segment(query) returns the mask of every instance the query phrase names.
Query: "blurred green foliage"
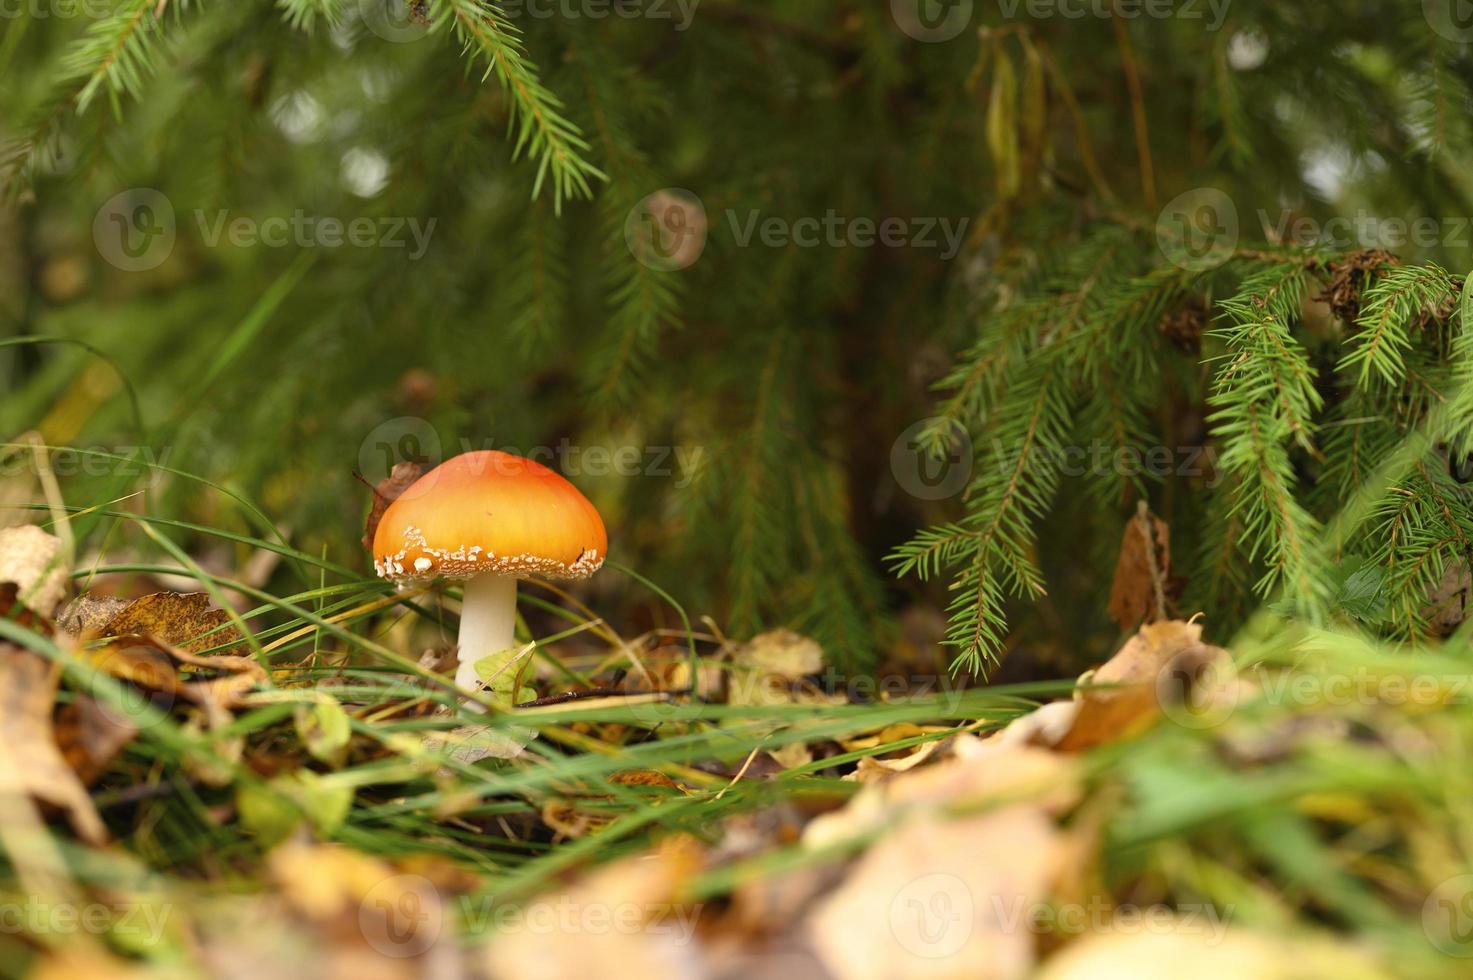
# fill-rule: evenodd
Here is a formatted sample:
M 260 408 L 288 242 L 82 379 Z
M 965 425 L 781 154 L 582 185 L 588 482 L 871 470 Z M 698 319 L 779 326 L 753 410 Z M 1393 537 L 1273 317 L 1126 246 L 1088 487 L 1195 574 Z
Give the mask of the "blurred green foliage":
M 108 355 L 120 375 L 75 346 L 0 347 L 0 433 L 38 429 L 52 444 L 134 447 L 252 497 L 300 550 L 366 568 L 356 542 L 369 495 L 352 476 L 382 477 L 388 449 L 442 456 L 466 448 L 548 449 L 606 513 L 615 554 L 739 634 L 779 621 L 816 634 L 841 665 L 872 664 L 889 637 L 887 622 L 921 586 L 891 584 L 882 559 L 919 527 L 960 517 L 960 497 L 926 500 L 907 492 L 891 461 L 897 438 L 935 412 L 930 389 L 1049 269 L 1078 267 L 1105 226 L 1123 235 L 1122 270 L 1161 263 L 1154 228 L 1163 204 L 1189 188 L 1217 186 L 1236 203 L 1244 243 L 1260 243 L 1291 219 L 1367 213 L 1411 219 L 1470 215 L 1467 49 L 1414 3 L 1196 5 L 1167 17 L 1032 16 L 1032 6 L 951 5 L 970 18 L 931 42 L 912 5 L 826 0 L 636 4 L 640 17 L 592 16 L 594 6 L 386 0 L 118 0 L 107 17 L 30 16 L 0 20 L 0 134 L 10 204 L 0 214 L 0 335 L 82 339 Z M 1069 484 L 1050 500 L 1041 549 L 1055 600 L 1043 610 L 1049 632 L 1108 643 L 1102 597 L 1130 498 L 1079 494 Z M 688 190 L 704 207 L 704 248 L 686 269 L 651 260 L 648 219 L 667 220 L 670 188 Z M 245 520 L 192 483 L 165 476 L 146 485 L 150 505 L 185 520 L 226 528 Z M 81 502 L 126 496 L 142 484 L 113 474 L 68 482 Z M 133 272 L 120 235 L 147 253 L 168 210 L 174 237 L 165 259 Z M 1403 256 L 1466 266 L 1469 244 L 1445 237 Z M 634 474 L 599 473 L 595 448 L 638 452 Z M 886 218 L 903 222 L 906 244 L 872 243 Z M 144 431 L 136 432 L 121 379 L 137 389 Z M 980 449 L 989 420 L 965 419 Z M 345 241 L 356 219 L 363 224 L 366 248 Z M 965 229 L 951 255 L 939 228 Z M 1186 353 L 1169 370 L 1199 370 Z

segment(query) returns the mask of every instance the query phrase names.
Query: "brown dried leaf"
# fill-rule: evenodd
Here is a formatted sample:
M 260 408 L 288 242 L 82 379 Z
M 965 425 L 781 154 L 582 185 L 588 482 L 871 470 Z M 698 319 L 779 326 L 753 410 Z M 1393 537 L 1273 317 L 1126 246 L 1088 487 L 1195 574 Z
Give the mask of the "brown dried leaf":
M 85 785 L 90 785 L 101 775 L 111 761 L 138 734 L 139 728 L 117 712 L 107 710 L 97 699 L 79 693 L 72 704 L 64 706 L 58 713 L 55 721 L 56 739 L 66 761 Z
M 1053 747 L 1059 744 L 1072 728 L 1078 716 L 1080 701 L 1056 701 L 1042 706 L 1035 710 L 1014 720 L 990 739 L 990 743 L 1031 745 Z
M 1465 564 L 1457 562 L 1449 564 L 1440 582 L 1430 593 L 1420 612 L 1434 636 L 1450 636 L 1468 617 L 1467 609 L 1473 592 L 1473 580 Z
M 1038 980 L 1098 980 L 1105 977 L 1130 977 L 1134 980 L 1171 980 L 1188 975 L 1196 980 L 1239 980 L 1248 976 L 1265 980 L 1293 980 L 1310 977 L 1335 977 L 1339 980 L 1387 980 L 1396 974 L 1376 962 L 1367 950 L 1342 941 L 1307 936 L 1279 937 L 1227 930 L 1223 922 L 1202 917 L 1158 920 L 1151 929 L 1105 930 L 1078 940 L 1050 959 L 1038 974 Z
M 618 785 L 644 787 L 655 787 L 673 790 L 682 793 L 687 791 L 667 775 L 656 770 L 648 769 L 635 769 L 633 770 L 621 770 L 610 775 L 609 782 Z
M 934 755 L 947 741 L 943 739 L 935 739 L 888 753 L 866 756 L 860 759 L 856 771 L 845 778 L 852 781 L 871 782 L 882 781 L 902 772 L 906 772 L 918 766 Z M 934 727 L 929 730 L 911 723 L 902 723 L 889 726 L 877 735 L 858 739 L 842 740 L 840 744 L 848 751 L 877 748 L 937 731 Z M 892 758 L 883 757 L 900 753 L 898 757 Z
M 601 980 L 646 980 L 651 977 L 703 976 L 702 951 L 694 932 L 703 907 L 682 901 L 682 890 L 703 865 L 705 855 L 693 839 L 679 836 L 665 839 L 653 854 L 623 859 L 598 870 L 578 884 L 529 903 L 527 918 L 508 917 L 497 921 L 498 931 L 484 949 L 490 974 L 502 980 L 539 980 L 558 977 L 597 977 Z M 558 908 L 578 911 L 598 910 L 610 928 L 580 928 L 577 942 L 549 942 L 545 926 L 538 928 L 538 922 L 557 921 Z M 569 928 L 579 929 L 577 918 Z
M 297 940 L 318 951 L 316 958 L 324 976 L 360 980 L 398 980 L 449 975 L 443 969 L 456 961 L 455 923 L 449 898 L 433 880 L 345 847 L 291 842 L 272 850 L 267 865 L 288 907 L 280 910 L 280 918 L 312 933 Z M 228 973 L 217 968 L 209 973 L 243 978 L 302 974 L 301 963 L 261 961 L 259 951 L 249 950 L 245 970 L 228 958 L 236 949 L 212 949 L 214 962 L 232 966 Z M 250 922 L 237 929 L 232 944 L 261 944 L 260 931 Z M 217 922 L 225 916 L 211 916 Z
M 1055 814 L 1074 805 L 1081 793 L 1078 768 L 1072 759 L 1038 747 L 1006 744 L 962 734 L 953 740 L 952 758 L 936 765 L 923 766 L 881 782 L 868 783 L 843 809 L 814 818 L 803 831 L 804 846 L 817 849 L 835 845 L 881 829 L 902 815 L 918 815 L 959 807 L 976 808 L 1025 801 Z
M 1059 751 L 1074 752 L 1127 738 L 1154 724 L 1161 712 L 1160 681 L 1181 666 L 1195 677 L 1204 666 L 1227 661 L 1228 652 L 1201 641 L 1202 626 L 1195 622 L 1171 621 L 1145 625 L 1109 662 L 1088 676 L 1090 686 L 1081 688 L 1080 710 L 1069 732 L 1058 744 Z
M 223 655 L 196 656 L 181 649 L 136 636 L 123 636 L 104 646 L 78 651 L 98 671 L 161 695 L 166 705 L 176 698 L 201 706 L 211 729 L 230 721 L 230 710 L 240 705 L 245 695 L 266 680 L 267 673 L 254 658 Z M 200 668 L 214 675 L 186 681 L 179 673 L 178 664 Z
M 377 528 L 386 509 L 426 472 L 426 467 L 417 462 L 405 461 L 395 465 L 386 478 L 370 488 L 373 494 L 373 503 L 366 520 L 363 542 L 365 549 L 371 551 Z
M 12 619 L 18 624 L 38 631 L 46 635 L 51 635 L 51 629 L 43 620 L 20 602 L 18 585 L 10 581 L 0 581 L 0 617 Z
M 100 636 L 109 622 L 128 606 L 128 599 L 84 593 L 75 597 L 62 611 L 57 622 L 58 627 L 69 634 L 88 638 Z
M 732 912 L 731 919 L 723 924 L 737 931 L 744 944 L 750 945 L 754 939 L 781 935 L 790 931 L 819 896 L 832 890 L 842 879 L 844 866 L 835 864 L 808 864 L 767 874 L 741 876 L 731 896 Z
M 40 655 L 0 641 L 0 794 L 24 795 L 66 811 L 80 838 L 97 846 L 106 842 L 108 834 L 87 792 L 61 754 L 51 722 L 61 670 Z
M 758 672 L 764 675 L 790 681 L 821 672 L 823 665 L 823 653 L 819 643 L 789 630 L 775 630 L 757 636 L 736 651 L 733 662 L 737 667 Z
M 813 762 L 814 758 L 813 752 L 807 744 L 800 742 L 793 742 L 783 746 L 767 750 L 766 754 L 784 771 L 805 766 Z
M 914 820 L 885 836 L 862 857 L 845 883 L 821 903 L 808 922 L 808 931 L 826 967 L 839 980 L 887 980 L 892 977 L 1021 980 L 1034 965 L 1034 936 L 1011 920 L 1044 901 L 1060 855 L 1061 838 L 1051 819 L 1037 806 L 1015 805 L 974 817 L 949 821 L 937 815 Z
M 557 798 L 548 800 L 544 805 L 541 814 L 542 821 L 561 838 L 578 839 L 602 829 L 612 822 L 613 816 L 607 812 L 599 812 L 581 809 L 573 801 Z
M 46 616 L 51 616 L 64 595 L 69 579 L 70 570 L 63 558 L 60 539 L 33 525 L 22 525 L 0 529 L 0 580 L 17 583 L 19 599 L 28 607 Z
M 1108 606 L 1111 617 L 1125 630 L 1135 629 L 1145 621 L 1164 618 L 1168 608 L 1167 583 L 1170 572 L 1170 534 L 1168 525 L 1153 514 L 1142 504 L 1138 514 L 1128 523 L 1123 537 Z
M 210 596 L 205 593 L 184 593 L 162 592 L 144 596 L 130 602 L 113 616 L 99 631 L 99 636 L 118 637 L 131 635 L 150 638 L 163 646 L 178 648 L 188 653 L 198 654 L 211 649 L 210 660 L 225 656 L 239 656 L 246 652 L 243 637 L 231 623 L 226 611 L 209 608 Z
M 68 944 L 60 947 L 33 966 L 28 974 L 30 980 L 160 980 L 155 971 L 139 967 L 125 960 L 115 957 L 96 945 Z

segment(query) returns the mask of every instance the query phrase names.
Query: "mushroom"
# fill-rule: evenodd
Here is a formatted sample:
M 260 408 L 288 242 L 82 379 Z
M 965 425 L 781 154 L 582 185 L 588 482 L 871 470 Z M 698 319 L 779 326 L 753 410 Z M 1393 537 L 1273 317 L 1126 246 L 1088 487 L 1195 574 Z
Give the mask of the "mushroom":
M 373 550 L 376 574 L 404 586 L 440 578 L 464 580 L 464 598 L 459 634 L 457 686 L 471 694 L 481 689 L 475 666 L 479 660 L 514 647 L 517 579 L 529 575 L 568 580 L 588 578 L 602 566 L 607 552 L 607 532 L 598 512 L 582 493 L 560 474 L 532 460 L 495 450 L 467 453 L 450 459 L 411 484 L 384 512 L 374 537 Z

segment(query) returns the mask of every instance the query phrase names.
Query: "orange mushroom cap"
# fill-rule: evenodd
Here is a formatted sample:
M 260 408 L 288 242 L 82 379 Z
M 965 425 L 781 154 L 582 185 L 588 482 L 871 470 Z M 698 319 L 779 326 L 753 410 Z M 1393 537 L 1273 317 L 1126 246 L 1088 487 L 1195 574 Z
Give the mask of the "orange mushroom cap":
M 379 576 L 401 582 L 447 577 L 464 579 L 483 574 L 581 579 L 599 570 L 607 555 L 607 533 L 599 513 L 587 498 L 560 474 L 532 460 L 504 452 L 491 450 L 467 453 L 448 460 L 413 483 L 383 514 L 374 538 L 375 569 Z

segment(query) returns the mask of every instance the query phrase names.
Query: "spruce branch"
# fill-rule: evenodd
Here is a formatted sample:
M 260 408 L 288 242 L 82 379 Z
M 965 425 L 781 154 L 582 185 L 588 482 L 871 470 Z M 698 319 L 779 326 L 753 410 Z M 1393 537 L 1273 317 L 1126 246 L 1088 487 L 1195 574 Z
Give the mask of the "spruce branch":
M 1348 342 L 1351 349 L 1340 361 L 1340 370 L 1356 372 L 1358 385 L 1365 386 L 1375 377 L 1388 388 L 1395 388 L 1405 382 L 1407 372 L 1406 357 L 1413 350 L 1416 332 L 1447 309 L 1451 297 L 1456 294 L 1456 287 L 1447 272 L 1435 266 L 1397 266 L 1386 269 L 1363 295 L 1362 312 L 1356 323 L 1357 332 Z
M 344 22 L 348 10 L 355 5 L 353 0 L 277 0 L 277 5 L 281 8 L 288 23 L 296 29 L 311 32 L 320 19 L 330 28 L 336 28 Z
M 486 0 L 439 0 L 432 26 L 442 30 L 448 23 L 455 37 L 462 42 L 464 53 L 474 53 L 486 62 L 482 81 L 495 75 L 512 101 L 508 129 L 515 134 L 514 154 L 532 156 L 538 163 L 532 196 L 539 194 L 546 180 L 551 179 L 555 211 L 560 214 L 563 201 L 571 197 L 592 198 L 591 182 L 604 179 L 605 175 L 583 156 L 590 148 L 577 125 L 564 115 L 562 101 L 540 81 L 536 67 L 528 59 L 520 30 L 501 9 Z
M 105 88 L 114 101 L 122 94 L 137 94 L 157 55 L 156 45 L 161 33 L 161 25 L 157 14 L 160 4 L 155 0 L 125 0 L 110 16 L 99 19 L 89 26 L 86 36 L 78 41 L 62 59 L 62 67 L 68 81 L 81 82 L 73 101 L 78 112 L 85 112 L 97 94 Z M 175 5 L 176 12 L 188 7 L 188 0 L 183 0 Z
M 27 134 L 0 148 L 0 179 L 11 193 L 16 192 L 53 150 L 68 117 L 84 115 L 100 94 L 107 94 L 116 117 L 121 117 L 123 96 L 139 97 L 145 80 L 152 74 L 160 57 L 159 45 L 164 35 L 164 14 L 171 8 L 176 20 L 192 7 L 195 0 L 177 0 L 167 5 L 156 0 L 123 0 L 113 12 L 92 22 L 83 36 L 72 43 L 60 57 L 58 77 L 21 130 Z
M 1313 454 L 1314 416 L 1323 403 L 1307 355 L 1290 329 L 1298 318 L 1308 282 L 1307 268 L 1297 263 L 1269 267 L 1248 278 L 1234 297 L 1222 303 L 1226 325 L 1212 333 L 1227 349 L 1213 383 L 1211 424 L 1213 433 L 1222 443 L 1221 467 L 1240 482 L 1236 511 L 1242 520 L 1243 540 L 1251 559 L 1262 559 L 1268 568 L 1256 587 L 1265 595 L 1282 586 L 1302 614 L 1318 615 L 1327 590 L 1317 562 L 1314 541 L 1318 523 L 1296 497 L 1297 479 L 1289 451 L 1293 445 Z

